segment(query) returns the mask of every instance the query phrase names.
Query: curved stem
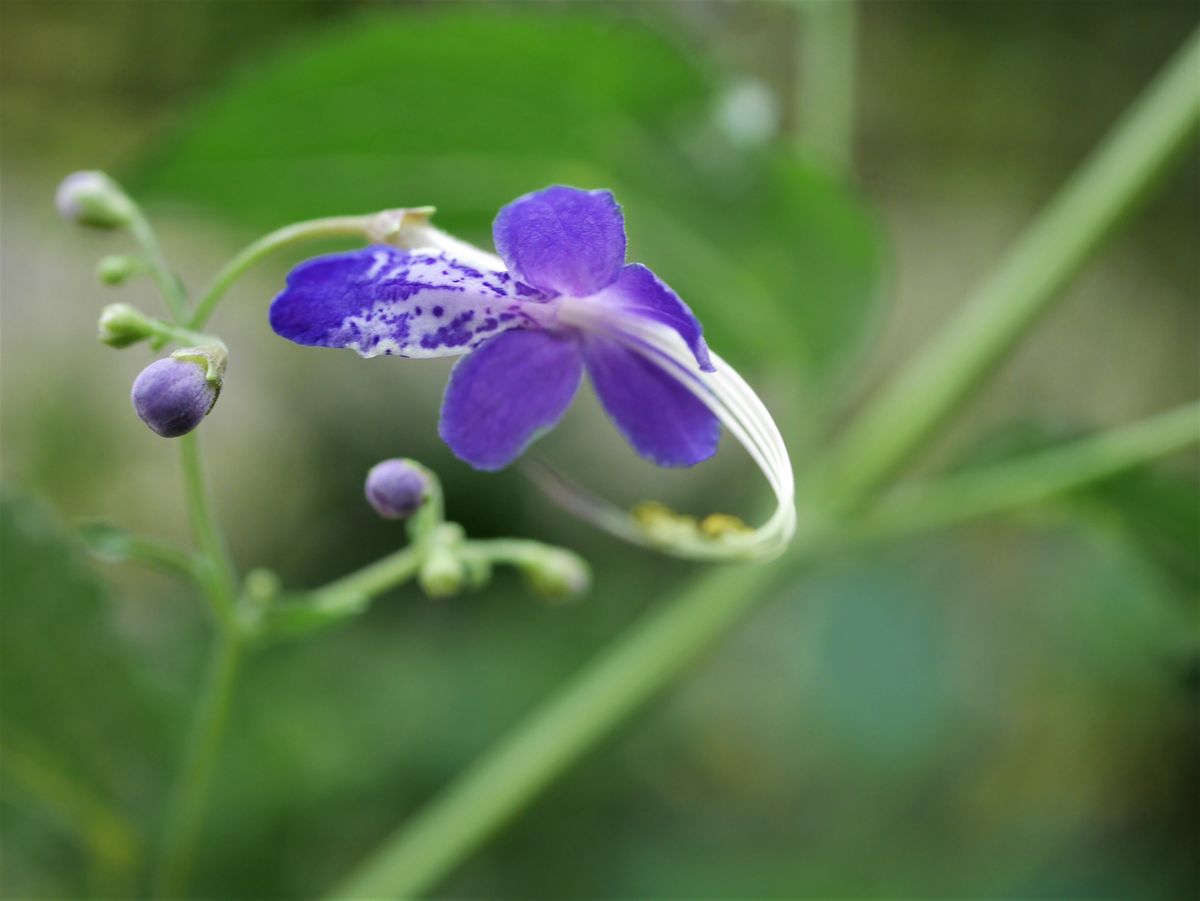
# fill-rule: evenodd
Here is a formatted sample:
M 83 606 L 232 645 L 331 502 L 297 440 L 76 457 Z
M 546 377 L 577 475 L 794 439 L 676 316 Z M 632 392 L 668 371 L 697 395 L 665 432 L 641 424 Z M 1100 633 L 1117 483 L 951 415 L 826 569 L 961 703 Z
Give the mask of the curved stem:
M 193 864 L 208 791 L 218 755 L 241 654 L 241 639 L 234 630 L 222 630 L 212 655 L 206 686 L 198 707 L 187 749 L 184 766 L 173 800 L 166 828 L 160 868 L 156 880 L 156 897 L 175 898 L 183 894 Z
M 274 251 L 298 242 L 338 236 L 365 236 L 374 218 L 369 215 L 331 217 L 307 221 L 287 226 L 270 233 L 244 248 L 220 270 L 200 297 L 189 325 L 193 329 L 203 328 L 226 292 L 251 266 Z
M 140 208 L 135 204 L 131 213 L 130 232 L 144 251 L 148 268 L 172 316 L 179 324 L 187 323 L 189 313 L 186 295 L 182 285 L 168 264 L 156 234 Z
M 1191 135 L 1200 121 L 1200 92 L 1195 75 L 1200 68 L 1200 31 L 1192 35 L 1166 68 L 1112 130 L 927 349 L 880 392 L 853 423 L 829 459 L 835 462 L 823 479 L 826 499 L 833 507 L 854 508 L 923 445 L 926 439 L 969 395 L 1056 298 L 1062 288 Z

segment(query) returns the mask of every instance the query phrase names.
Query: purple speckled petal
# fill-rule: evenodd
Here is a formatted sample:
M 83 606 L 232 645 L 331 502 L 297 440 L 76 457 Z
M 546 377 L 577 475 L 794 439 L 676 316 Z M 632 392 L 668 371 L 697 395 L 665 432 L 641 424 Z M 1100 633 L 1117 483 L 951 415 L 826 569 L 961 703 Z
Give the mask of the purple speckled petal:
M 590 295 L 609 285 L 617 276 L 624 261 L 626 245 L 623 217 L 613 195 L 606 190 L 586 191 L 570 187 L 554 186 L 519 198 L 500 210 L 493 225 L 495 247 L 514 277 L 537 288 L 577 297 Z
M 609 416 L 638 453 L 645 458 L 661 466 L 684 467 L 696 464 L 712 456 L 716 451 L 720 435 L 720 425 L 715 415 L 685 387 L 657 366 L 633 351 L 612 340 L 586 334 L 583 340 L 584 359 L 596 392 Z
M 645 265 L 631 264 L 623 267 L 616 281 L 597 295 L 594 300 L 616 310 L 637 315 L 666 325 L 678 332 L 694 355 L 702 370 L 709 372 L 714 371 L 701 324 L 686 304 Z
M 442 406 L 439 434 L 459 458 L 481 470 L 499 470 L 516 459 L 540 434 L 554 426 L 570 404 L 582 377 L 582 363 L 578 342 L 572 337 L 539 331 L 517 330 L 498 335 L 480 346 L 453 368 Z
M 519 285 L 506 273 L 481 271 L 440 253 L 429 251 L 409 252 L 381 245 L 351 252 L 327 255 L 304 262 L 290 272 L 285 290 L 276 297 L 270 308 L 270 326 L 281 336 L 303 345 L 352 348 L 362 356 L 393 355 L 408 357 L 428 357 L 461 354 L 504 330 L 533 324 L 526 311 L 544 299 L 525 285 Z

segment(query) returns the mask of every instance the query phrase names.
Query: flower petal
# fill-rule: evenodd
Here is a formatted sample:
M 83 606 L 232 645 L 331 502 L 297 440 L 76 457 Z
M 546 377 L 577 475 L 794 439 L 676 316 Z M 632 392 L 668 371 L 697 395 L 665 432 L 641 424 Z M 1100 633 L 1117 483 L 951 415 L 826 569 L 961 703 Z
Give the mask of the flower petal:
M 701 324 L 686 304 L 645 265 L 631 264 L 623 267 L 616 282 L 586 302 L 604 306 L 596 311 L 600 316 L 610 311 L 635 314 L 668 326 L 673 329 L 683 338 L 703 371 L 714 372 Z
M 571 296 L 586 296 L 597 292 L 615 280 L 624 261 L 626 245 L 623 217 L 612 193 L 603 190 L 589 191 L 559 185 L 521 197 L 501 209 L 493 224 L 493 236 L 497 250 L 513 276 L 535 287 Z
M 528 311 L 542 299 L 537 293 L 515 282 L 507 273 L 480 271 L 445 254 L 428 251 L 409 252 L 382 245 L 351 252 L 326 255 L 298 265 L 288 276 L 286 289 L 276 297 L 270 308 L 270 325 L 280 336 L 304 345 L 352 348 L 364 357 L 387 355 L 426 357 L 462 354 L 503 330 L 532 324 Z
M 533 330 L 515 330 L 493 337 L 456 365 L 452 372 L 442 405 L 439 434 L 457 456 L 478 469 L 491 470 L 501 469 L 517 458 L 533 440 L 556 424 L 571 402 L 582 377 L 582 362 L 578 342 L 571 337 Z
M 661 368 L 618 342 L 586 333 L 583 339 L 584 360 L 596 391 L 608 415 L 639 454 L 660 466 L 691 466 L 712 456 L 716 451 L 720 435 L 720 424 L 713 412 L 683 385 Z

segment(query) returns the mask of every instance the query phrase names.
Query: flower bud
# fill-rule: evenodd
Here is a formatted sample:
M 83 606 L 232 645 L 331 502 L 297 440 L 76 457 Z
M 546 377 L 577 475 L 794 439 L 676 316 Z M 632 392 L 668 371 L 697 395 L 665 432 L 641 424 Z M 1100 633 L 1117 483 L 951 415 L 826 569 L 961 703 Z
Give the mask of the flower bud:
M 520 564 L 521 573 L 535 593 L 549 600 L 567 600 L 584 592 L 590 584 L 590 572 L 587 563 L 575 553 L 560 548 L 545 547 Z
M 137 415 L 155 432 L 163 437 L 179 437 L 195 429 L 215 404 L 221 385 L 220 370 L 224 365 L 209 358 L 216 355 L 203 349 L 190 348 L 150 364 L 135 379 L 131 393 L 132 402 Z
M 109 285 L 120 285 L 143 269 L 142 261 L 138 257 L 127 255 L 110 255 L 102 258 L 98 263 L 96 269 L 96 276 L 102 282 Z
M 469 577 L 464 563 L 460 557 L 449 548 L 440 545 L 432 548 L 422 564 L 417 577 L 422 590 L 430 597 L 446 597 L 456 594 L 462 590 Z
M 119 348 L 127 347 L 153 336 L 152 325 L 149 319 L 133 306 L 123 303 L 107 305 L 102 311 L 98 325 L 98 340 L 107 345 Z
M 56 206 L 60 216 L 67 221 L 99 228 L 117 228 L 129 225 L 133 216 L 133 203 L 117 183 L 104 173 L 96 171 L 80 171 L 67 176 L 60 184 L 56 193 Z
M 396 458 L 383 461 L 372 468 L 366 477 L 365 496 L 378 515 L 386 519 L 405 519 L 413 515 L 429 498 L 429 482 L 424 472 L 405 459 Z

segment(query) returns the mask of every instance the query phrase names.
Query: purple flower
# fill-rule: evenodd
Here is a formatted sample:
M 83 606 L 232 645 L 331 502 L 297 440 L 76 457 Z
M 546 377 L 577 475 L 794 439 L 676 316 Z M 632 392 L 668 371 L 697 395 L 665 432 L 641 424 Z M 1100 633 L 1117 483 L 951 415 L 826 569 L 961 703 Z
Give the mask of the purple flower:
M 494 243 L 507 270 L 479 268 L 438 250 L 403 250 L 383 245 L 315 258 L 295 268 L 269 310 L 272 328 L 281 336 L 303 345 L 352 348 L 364 356 L 425 357 L 468 354 L 453 370 L 443 402 L 439 432 L 457 456 L 479 469 L 496 470 L 514 461 L 532 441 L 557 423 L 574 397 L 585 369 L 609 417 L 639 454 L 662 466 L 690 466 L 713 455 L 721 433 L 718 419 L 669 366 L 652 361 L 638 327 L 650 322 L 669 327 L 684 340 L 699 370 L 714 371 L 699 323 L 685 303 L 646 266 L 625 263 L 626 241 L 622 214 L 611 193 L 556 186 L 520 198 L 502 209 L 493 224 Z
M 134 381 L 131 392 L 131 398 L 135 411 L 145 424 L 160 436 L 169 438 L 180 437 L 196 428 L 215 404 L 220 387 L 207 377 L 205 363 L 192 359 L 181 359 L 173 356 L 157 360 L 145 368 Z
M 403 459 L 395 458 L 376 464 L 368 473 L 365 485 L 365 494 L 368 501 L 380 516 L 387 519 L 406 519 L 419 509 L 428 498 L 429 486 L 427 477 L 409 462 Z

